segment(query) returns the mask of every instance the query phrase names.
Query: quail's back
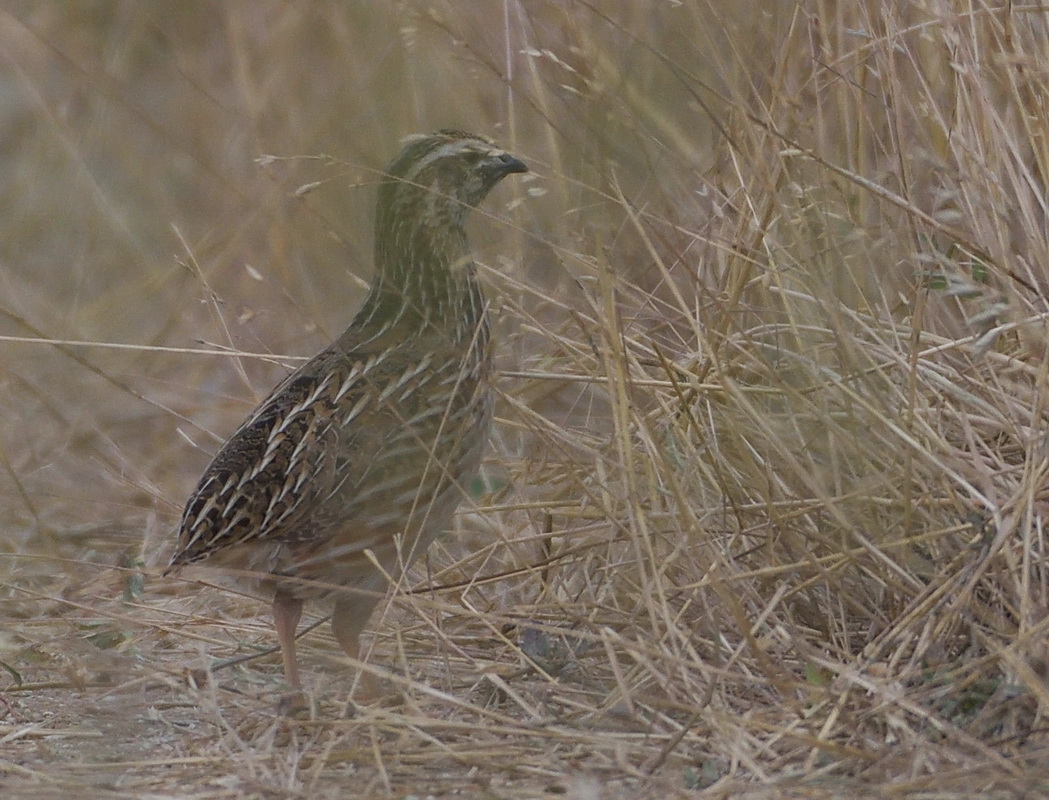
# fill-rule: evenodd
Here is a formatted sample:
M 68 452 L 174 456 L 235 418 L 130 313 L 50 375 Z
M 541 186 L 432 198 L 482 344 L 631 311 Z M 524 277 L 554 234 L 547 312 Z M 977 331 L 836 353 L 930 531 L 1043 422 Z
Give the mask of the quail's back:
M 398 576 L 445 528 L 479 466 L 491 419 L 491 352 L 486 304 L 468 247 L 464 216 L 507 174 L 528 171 L 524 164 L 481 137 L 457 131 L 440 131 L 432 135 L 411 137 L 388 169 L 379 188 L 375 229 L 375 277 L 366 302 L 341 337 L 279 384 L 218 452 L 187 504 L 170 570 L 198 562 L 235 570 L 274 595 L 273 611 L 289 683 L 300 686 L 293 639 L 304 599 L 335 594 L 333 630 L 350 657 L 358 655 L 358 637 L 389 578 Z

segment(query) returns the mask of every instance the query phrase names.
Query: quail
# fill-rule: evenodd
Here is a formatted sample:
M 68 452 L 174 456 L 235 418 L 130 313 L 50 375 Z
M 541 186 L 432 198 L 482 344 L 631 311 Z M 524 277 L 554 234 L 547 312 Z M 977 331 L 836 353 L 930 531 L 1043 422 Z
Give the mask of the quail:
M 339 339 L 285 378 L 221 447 L 186 504 L 168 574 L 190 564 L 224 568 L 272 598 L 272 611 L 287 683 L 301 688 L 295 645 L 296 632 L 305 600 L 333 598 L 332 630 L 346 655 L 357 660 L 360 634 L 390 579 L 396 580 L 448 525 L 479 465 L 492 420 L 491 347 L 487 307 L 465 232 L 466 215 L 508 174 L 528 172 L 524 163 L 481 136 L 450 129 L 406 138 L 402 151 L 385 170 L 378 189 L 374 244 L 374 279 L 362 307 Z

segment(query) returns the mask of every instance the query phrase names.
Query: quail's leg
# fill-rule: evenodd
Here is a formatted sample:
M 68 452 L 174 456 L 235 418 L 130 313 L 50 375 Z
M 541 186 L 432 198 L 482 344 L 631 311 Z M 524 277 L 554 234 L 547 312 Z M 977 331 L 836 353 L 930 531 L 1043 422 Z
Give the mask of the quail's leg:
M 275 592 L 272 608 L 273 616 L 281 652 L 286 680 L 296 690 L 301 689 L 296 653 L 295 637 L 298 624 L 301 617 L 304 602 L 288 592 L 279 589 Z
M 337 641 L 349 658 L 359 661 L 359 638 L 375 606 L 378 602 L 378 598 L 362 595 L 342 594 L 336 599 L 332 620 L 332 630 Z M 371 673 L 361 672 L 359 682 L 361 695 L 366 698 L 376 697 L 380 694 L 378 685 Z

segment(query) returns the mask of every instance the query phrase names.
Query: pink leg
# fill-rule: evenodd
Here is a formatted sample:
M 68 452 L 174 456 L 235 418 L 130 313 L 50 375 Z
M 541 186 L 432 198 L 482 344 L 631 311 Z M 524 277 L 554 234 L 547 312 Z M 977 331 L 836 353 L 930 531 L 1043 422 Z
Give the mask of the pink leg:
M 359 660 L 359 638 L 379 598 L 367 596 L 357 596 L 347 593 L 337 598 L 332 619 L 332 628 L 336 639 L 348 657 L 355 660 Z M 359 677 L 358 686 L 363 698 L 377 698 L 380 694 L 379 686 L 372 674 L 363 671 Z
M 278 589 L 275 593 L 272 606 L 272 611 L 281 651 L 285 675 L 288 682 L 294 689 L 300 689 L 301 685 L 298 670 L 295 640 L 296 632 L 303 608 L 303 601 L 288 592 Z

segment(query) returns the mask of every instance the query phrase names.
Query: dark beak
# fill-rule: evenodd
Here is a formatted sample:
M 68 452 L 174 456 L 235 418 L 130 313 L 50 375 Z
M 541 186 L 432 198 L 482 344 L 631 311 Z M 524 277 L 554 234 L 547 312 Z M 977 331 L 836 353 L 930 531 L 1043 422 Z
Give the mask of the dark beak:
M 493 183 L 501 179 L 507 175 L 515 173 L 524 173 L 529 171 L 527 166 L 520 160 L 506 153 L 502 153 L 491 158 L 486 166 L 489 171 Z

